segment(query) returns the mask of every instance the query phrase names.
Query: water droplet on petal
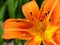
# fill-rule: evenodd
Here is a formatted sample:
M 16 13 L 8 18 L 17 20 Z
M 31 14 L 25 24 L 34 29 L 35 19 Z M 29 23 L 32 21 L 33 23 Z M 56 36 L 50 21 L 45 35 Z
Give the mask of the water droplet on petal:
M 27 34 L 23 33 L 23 37 L 24 36 Z

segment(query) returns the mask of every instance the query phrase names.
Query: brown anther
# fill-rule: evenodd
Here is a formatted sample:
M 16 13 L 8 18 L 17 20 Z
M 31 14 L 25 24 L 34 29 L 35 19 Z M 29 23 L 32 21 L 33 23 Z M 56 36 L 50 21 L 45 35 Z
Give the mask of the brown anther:
M 50 12 L 51 11 L 48 11 L 48 15 Z
M 44 13 L 46 14 L 44 15 L 48 15 L 50 12 L 50 11 L 48 11 Z
M 29 13 L 32 15 L 32 12 Z
M 45 15 L 49 14 L 47 13 L 46 11 Z
M 48 20 L 51 21 L 51 19 Z
M 40 21 L 42 22 L 43 20 L 41 17 Z

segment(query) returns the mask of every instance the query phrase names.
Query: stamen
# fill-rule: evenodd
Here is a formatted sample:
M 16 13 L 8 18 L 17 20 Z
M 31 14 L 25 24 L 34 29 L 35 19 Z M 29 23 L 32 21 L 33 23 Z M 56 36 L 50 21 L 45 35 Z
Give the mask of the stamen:
M 39 21 L 44 21 L 42 19 Z
M 41 8 L 39 12 L 38 17 L 40 17 L 41 12 L 42 12 L 46 2 L 48 2 L 46 0 L 42 2 L 44 3 L 41 5 Z
M 49 23 L 51 20 L 52 19 L 49 19 Z
M 48 13 L 46 11 L 45 15 L 47 16 Z
M 46 17 L 50 12 L 50 11 L 49 9 L 47 12 L 45 12 Z
M 32 20 L 34 20 L 32 14 L 32 12 L 30 12 L 31 17 L 32 15 Z
M 32 15 L 32 12 L 29 13 Z
M 48 12 L 49 15 L 50 11 L 50 9 Z
M 49 19 L 52 13 L 56 6 L 58 2 L 58 0 L 56 0 L 49 14 L 47 18 L 47 21 L 49 21 Z
M 41 17 L 40 19 L 41 23 L 43 20 Z

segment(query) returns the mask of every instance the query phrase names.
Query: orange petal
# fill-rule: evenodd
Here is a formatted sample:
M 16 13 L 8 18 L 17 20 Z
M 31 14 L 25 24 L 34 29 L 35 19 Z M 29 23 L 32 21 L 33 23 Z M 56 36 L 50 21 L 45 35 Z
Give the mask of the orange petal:
M 9 19 L 7 20 L 3 23 L 3 31 L 4 29 L 3 38 L 6 39 L 10 39 L 14 38 L 23 39 L 27 40 L 33 37 L 32 34 L 31 35 L 29 31 L 33 29 L 34 27 L 33 23 L 28 20 L 18 19 L 14 20 L 16 19 Z
M 40 45 L 42 39 L 41 38 L 39 35 L 35 35 L 34 38 L 33 38 L 24 45 Z
M 51 42 L 46 40 L 44 41 L 44 45 L 55 45 Z
M 45 0 L 42 5 L 39 13 L 39 17 L 41 18 L 45 18 L 46 14 L 44 13 L 49 13 L 47 12 L 51 10 L 53 5 L 55 1 L 56 0 Z M 48 15 L 47 14 L 47 16 L 48 16 Z
M 4 30 L 7 29 L 12 29 L 10 28 L 19 29 L 29 29 L 33 27 L 33 23 L 28 20 L 18 19 L 14 20 L 16 19 L 10 19 L 6 20 L 3 24 L 3 28 Z
M 52 21 L 51 20 L 52 25 L 56 25 L 60 26 L 60 0 L 58 0 L 58 2 L 55 8 L 52 13 L 51 17 Z
M 60 45 L 60 28 L 59 28 L 55 31 L 54 31 L 52 35 L 53 35 L 50 39 L 46 38 L 48 39 L 44 40 L 44 44 L 47 45 Z
M 53 39 L 56 35 L 55 34 L 57 30 L 59 27 L 60 26 L 52 26 L 51 25 L 47 26 L 47 27 L 44 34 L 45 36 L 45 42 L 44 40 L 45 45 L 49 45 L 47 44 L 52 45 L 56 45 L 56 43 Z
M 32 39 L 25 44 L 26 45 L 40 45 L 40 42 L 35 42 L 34 39 Z
M 36 19 L 38 14 L 39 10 L 38 6 L 35 1 L 30 1 L 32 2 L 29 2 L 22 6 L 22 9 L 23 13 L 27 19 L 32 20 L 32 18 Z
M 60 28 L 55 31 L 57 32 L 54 32 L 54 36 L 52 37 L 54 41 L 55 41 L 57 45 L 60 45 Z
M 34 37 L 28 32 L 22 31 L 6 31 L 5 33 L 4 31 L 3 37 L 2 35 L 3 39 L 12 39 L 16 38 L 22 40 L 29 40 Z
M 42 18 L 42 19 L 47 18 L 49 15 L 50 14 L 50 19 L 52 20 L 50 21 L 51 25 L 60 25 L 60 0 L 46 0 L 44 1 L 45 3 L 43 4 L 43 6 L 42 6 L 39 14 L 40 15 L 39 18 Z M 51 13 L 48 13 L 50 11 Z M 47 15 L 46 13 L 48 13 Z M 55 5 L 56 4 L 56 5 Z M 55 5 L 55 6 L 54 5 Z

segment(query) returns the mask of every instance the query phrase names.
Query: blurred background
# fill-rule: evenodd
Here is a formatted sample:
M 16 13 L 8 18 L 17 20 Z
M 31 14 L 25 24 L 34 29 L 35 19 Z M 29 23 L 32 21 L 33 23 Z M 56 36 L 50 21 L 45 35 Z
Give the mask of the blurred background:
M 19 39 L 6 40 L 2 39 L 3 29 L 2 28 L 2 24 L 6 19 L 11 18 L 25 18 L 23 14 L 21 9 L 22 5 L 32 0 L 0 0 L 0 45 L 25 45 L 23 44 L 27 41 L 25 40 L 17 40 Z M 39 7 L 40 7 L 43 1 L 44 0 L 35 0 L 37 3 Z

